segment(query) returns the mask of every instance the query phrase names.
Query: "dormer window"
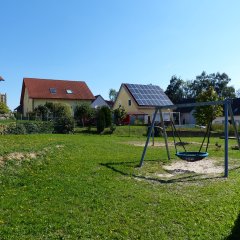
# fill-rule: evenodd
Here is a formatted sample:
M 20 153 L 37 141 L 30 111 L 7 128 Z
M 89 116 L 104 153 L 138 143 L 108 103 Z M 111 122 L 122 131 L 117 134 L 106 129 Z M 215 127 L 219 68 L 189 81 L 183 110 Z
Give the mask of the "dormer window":
M 70 89 L 66 89 L 66 93 L 69 94 L 73 94 L 73 91 Z
M 56 88 L 49 88 L 50 93 L 55 94 L 56 94 L 57 91 Z

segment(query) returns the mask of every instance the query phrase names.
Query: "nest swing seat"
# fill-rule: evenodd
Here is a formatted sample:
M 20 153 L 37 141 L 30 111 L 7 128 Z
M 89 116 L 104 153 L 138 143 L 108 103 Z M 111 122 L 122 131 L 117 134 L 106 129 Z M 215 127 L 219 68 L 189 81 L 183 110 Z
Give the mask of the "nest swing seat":
M 199 150 L 197 151 L 187 151 L 185 147 L 175 126 L 173 121 L 171 121 L 171 126 L 173 135 L 175 150 L 176 151 L 175 155 L 179 158 L 186 161 L 191 162 L 193 162 L 201 160 L 207 157 L 208 157 L 209 153 L 207 152 L 209 144 L 210 135 L 210 131 L 212 123 L 212 119 L 211 119 L 208 124 L 207 127 L 204 137 Z M 175 137 L 175 133 L 177 136 L 181 144 L 179 145 L 183 147 L 184 151 L 178 151 L 177 149 L 177 145 Z M 201 151 L 206 138 L 207 138 L 207 143 L 205 151 Z
M 187 152 L 175 152 L 177 153 L 175 155 L 179 158 L 186 161 L 193 162 L 198 161 L 203 159 L 209 155 L 208 152 L 189 152 L 185 151 Z

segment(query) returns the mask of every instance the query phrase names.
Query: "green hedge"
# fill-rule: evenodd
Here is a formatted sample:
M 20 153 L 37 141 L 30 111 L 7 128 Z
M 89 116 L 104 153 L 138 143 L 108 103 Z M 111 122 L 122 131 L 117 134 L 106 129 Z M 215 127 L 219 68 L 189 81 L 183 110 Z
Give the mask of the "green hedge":
M 48 133 L 52 133 L 54 129 L 53 127 L 53 123 L 51 122 L 46 122 L 36 121 L 34 122 L 25 122 L 17 123 L 19 122 L 8 124 L 10 125 L 0 125 L 0 134 L 17 134 L 15 135 L 24 134 L 35 134 Z

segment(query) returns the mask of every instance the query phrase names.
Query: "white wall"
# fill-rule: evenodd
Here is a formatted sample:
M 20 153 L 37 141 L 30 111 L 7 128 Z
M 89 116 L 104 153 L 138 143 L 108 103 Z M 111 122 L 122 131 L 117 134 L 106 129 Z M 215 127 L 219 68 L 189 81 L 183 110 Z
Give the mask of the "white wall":
M 108 105 L 105 101 L 101 96 L 99 96 L 92 102 L 91 106 L 92 108 L 96 108 L 104 106 L 108 106 Z

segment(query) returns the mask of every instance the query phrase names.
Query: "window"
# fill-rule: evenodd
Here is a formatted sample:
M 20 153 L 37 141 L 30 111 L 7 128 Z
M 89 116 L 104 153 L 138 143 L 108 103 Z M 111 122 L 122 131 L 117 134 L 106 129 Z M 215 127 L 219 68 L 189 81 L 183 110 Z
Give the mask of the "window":
M 131 99 L 129 99 L 128 102 L 128 106 L 131 106 Z
M 74 92 L 70 89 L 66 89 L 67 94 L 72 94 Z
M 57 90 L 56 92 L 56 88 L 49 88 L 50 93 L 55 94 L 56 94 Z

